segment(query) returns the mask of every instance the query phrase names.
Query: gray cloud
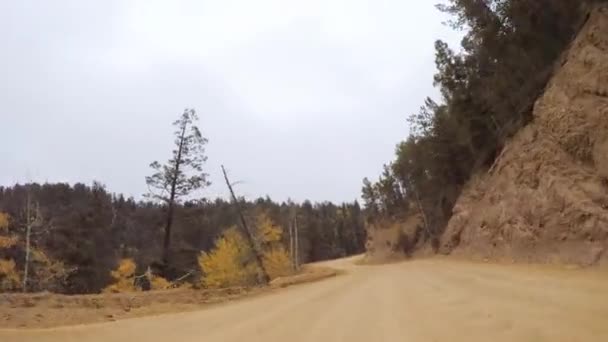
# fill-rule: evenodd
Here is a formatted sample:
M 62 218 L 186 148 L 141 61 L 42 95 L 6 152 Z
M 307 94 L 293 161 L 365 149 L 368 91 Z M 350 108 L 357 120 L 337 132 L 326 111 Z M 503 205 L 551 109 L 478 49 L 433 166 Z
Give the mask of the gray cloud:
M 244 180 L 238 190 L 251 198 L 268 194 L 275 199 L 350 200 L 358 197 L 362 177 L 378 175 L 382 164 L 392 158 L 395 144 L 407 135 L 406 115 L 417 111 L 425 96 L 438 94 L 432 86 L 434 63 L 433 41 L 441 37 L 454 45 L 460 36 L 441 25 L 443 19 L 430 3 L 394 1 L 214 1 L 25 1 L 0 2 L 0 72 L 0 114 L 2 119 L 0 185 L 22 181 L 103 181 L 110 190 L 140 196 L 146 189 L 143 177 L 149 173 L 148 162 L 167 159 L 172 143 L 170 122 L 186 107 L 196 107 L 201 117 L 201 129 L 209 138 L 207 165 L 214 185 L 204 192 L 207 197 L 226 195 L 218 168 L 223 163 L 230 169 L 234 179 Z

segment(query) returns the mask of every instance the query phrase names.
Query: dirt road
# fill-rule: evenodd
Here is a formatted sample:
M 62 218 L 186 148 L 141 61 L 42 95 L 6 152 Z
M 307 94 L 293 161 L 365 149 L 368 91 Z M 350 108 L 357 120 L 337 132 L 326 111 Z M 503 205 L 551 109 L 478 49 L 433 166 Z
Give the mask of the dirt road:
M 354 266 L 351 259 L 334 262 L 333 266 L 346 269 L 347 274 L 319 282 L 297 286 L 268 295 L 246 299 L 199 311 L 48 330 L 0 331 L 0 341 L 12 342 L 121 341 L 139 342 L 194 341 L 216 341 L 231 342 L 254 341 L 375 341 L 608 341 L 608 275 L 598 271 L 567 270 L 525 266 L 511 266 L 463 262 L 446 259 L 430 259 L 382 266 Z

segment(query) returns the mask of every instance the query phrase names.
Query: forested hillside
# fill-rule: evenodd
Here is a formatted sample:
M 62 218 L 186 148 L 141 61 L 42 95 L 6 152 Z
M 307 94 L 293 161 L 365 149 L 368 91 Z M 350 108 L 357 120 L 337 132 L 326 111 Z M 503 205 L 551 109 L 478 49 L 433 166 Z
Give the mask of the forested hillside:
M 139 201 L 108 192 L 100 183 L 89 186 L 82 184 L 31 184 L 0 188 L 0 209 L 3 213 L 0 234 L 0 258 L 4 261 L 0 268 L 0 280 L 3 290 L 20 290 L 24 267 L 28 201 L 31 207 L 29 216 L 32 223 L 31 244 L 35 252 L 31 256 L 29 291 L 47 290 L 70 293 L 96 293 L 112 283 L 111 271 L 117 268 L 120 260 L 132 258 L 138 267 L 135 273 L 140 274 L 161 261 L 163 230 L 167 207 L 159 203 Z M 254 201 L 240 201 L 248 223 L 255 227 L 259 216 L 267 217 L 283 231 L 280 243 L 286 251 L 289 246 L 288 228 L 297 219 L 300 262 L 309 262 L 351 255 L 362 251 L 365 237 L 361 210 L 356 202 L 337 205 L 329 203 L 277 203 L 268 198 L 261 198 Z M 193 271 L 192 282 L 202 277 L 197 259 L 202 253 L 212 251 L 216 239 L 228 229 L 239 225 L 236 206 L 222 199 L 211 200 L 187 201 L 175 206 L 175 218 L 170 258 L 176 277 Z
M 439 6 L 440 10 L 451 15 L 450 26 L 467 32 L 460 47 L 454 48 L 441 41 L 435 42 L 437 71 L 433 83 L 440 89 L 441 99 L 427 98 L 419 112 L 409 116 L 410 135 L 397 145 L 395 159 L 386 165 L 377 181 L 364 180 L 362 192 L 366 212 L 370 221 L 398 221 L 409 215 L 419 215 L 424 227 L 416 239 L 424 241 L 432 240 L 435 248 L 452 214 L 452 210 L 466 182 L 475 174 L 489 169 L 509 139 L 522 127 L 533 120 L 532 112 L 535 101 L 543 92 L 563 53 L 584 22 L 589 9 L 596 1 L 546 0 L 531 1 L 521 0 L 450 0 L 447 4 Z

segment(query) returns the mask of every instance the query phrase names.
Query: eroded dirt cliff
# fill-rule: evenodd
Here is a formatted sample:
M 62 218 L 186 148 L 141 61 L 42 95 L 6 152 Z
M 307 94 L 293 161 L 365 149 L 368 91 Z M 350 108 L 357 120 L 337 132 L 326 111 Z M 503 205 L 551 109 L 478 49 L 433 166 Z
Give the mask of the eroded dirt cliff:
M 445 253 L 463 254 L 485 258 L 540 262 L 558 262 L 582 264 L 608 264 L 608 5 L 593 9 L 579 34 L 557 68 L 543 95 L 535 104 L 533 121 L 512 138 L 489 171 L 471 180 L 455 205 L 452 217 L 441 240 L 440 250 Z

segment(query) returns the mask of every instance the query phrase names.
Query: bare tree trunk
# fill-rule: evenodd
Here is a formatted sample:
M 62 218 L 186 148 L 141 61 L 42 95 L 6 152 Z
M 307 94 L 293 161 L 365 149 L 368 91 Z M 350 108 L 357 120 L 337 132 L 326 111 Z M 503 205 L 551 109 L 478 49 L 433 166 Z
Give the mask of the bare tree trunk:
M 254 252 L 256 262 L 260 268 L 262 273 L 262 280 L 265 284 L 269 283 L 270 279 L 268 274 L 263 264 L 263 257 L 259 247 L 254 238 L 253 234 L 250 230 L 244 217 L 242 211 L 240 204 L 233 190 L 231 183 L 230 183 L 225 169 L 223 165 L 221 167 L 227 186 L 229 189 L 232 199 L 235 204 L 237 208 L 238 214 L 244 231 Z
M 172 196 L 168 206 L 167 219 L 165 227 L 165 231 L 163 243 L 163 248 L 162 261 L 165 267 L 169 265 L 169 254 L 171 234 L 171 230 L 173 221 L 174 205 L 174 196 Z
M 295 245 L 294 241 L 293 228 L 294 226 L 292 221 L 288 226 L 289 238 L 289 253 L 291 265 L 292 270 L 295 271 L 296 267 L 295 260 L 295 251 L 294 247 Z
M 23 292 L 27 292 L 27 285 L 29 273 L 30 246 L 30 242 L 31 230 L 33 223 L 31 209 L 31 200 L 29 192 L 27 196 L 26 209 L 26 248 L 24 268 L 24 272 L 23 283 L 22 288 Z
M 298 232 L 297 215 L 297 211 L 294 218 L 294 229 L 293 227 L 295 239 L 294 243 L 295 245 L 294 251 L 295 249 L 295 270 L 298 271 L 299 269 L 299 253 Z
M 418 208 L 423 220 L 424 226 L 429 238 L 433 238 L 433 235 L 431 231 L 429 226 L 427 217 L 419 197 L 418 192 L 415 188 L 413 190 Z
M 162 261 L 165 268 L 169 266 L 171 231 L 173 222 L 176 188 L 179 172 L 180 166 L 182 162 L 182 155 L 184 140 L 186 129 L 186 125 L 184 124 L 181 134 L 180 138 L 180 142 L 177 156 L 175 160 L 175 165 L 173 173 L 173 177 L 171 185 L 170 196 L 168 206 L 167 218 L 166 222 L 165 231 L 163 243 L 163 248 Z
M 30 243 L 31 225 L 28 224 L 26 234 L 26 248 L 25 263 L 24 267 L 23 288 L 23 292 L 27 292 L 27 285 L 29 273 L 30 250 Z

